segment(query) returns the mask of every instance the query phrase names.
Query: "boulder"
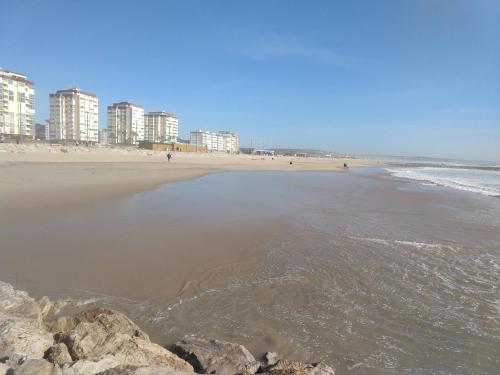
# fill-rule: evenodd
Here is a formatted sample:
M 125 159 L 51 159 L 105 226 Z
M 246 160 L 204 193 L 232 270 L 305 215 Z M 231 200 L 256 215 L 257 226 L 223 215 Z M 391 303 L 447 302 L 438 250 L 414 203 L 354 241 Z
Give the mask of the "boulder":
M 277 363 L 279 359 L 279 355 L 275 352 L 267 352 L 263 355 L 262 360 L 262 366 L 263 368 L 267 368 Z
M 140 366 L 142 367 L 134 366 L 125 366 L 121 365 L 111 369 L 106 370 L 95 375 L 196 375 L 196 373 L 188 372 L 177 371 L 167 367 L 159 366 Z
M 10 369 L 10 366 L 5 365 L 7 364 L 1 363 L 0 364 L 0 375 L 6 375 L 8 370 Z
M 54 333 L 71 331 L 81 323 L 95 323 L 97 322 L 102 325 L 105 330 L 111 333 L 122 333 L 146 339 L 150 338 L 134 323 L 122 313 L 110 309 L 94 307 L 72 316 L 63 316 L 54 321 L 46 323 L 47 328 Z
M 334 375 L 335 373 L 334 369 L 322 362 L 318 363 L 306 364 L 299 362 L 284 360 L 279 360 L 276 364 L 267 369 L 263 374 L 270 375 Z
M 61 373 L 60 369 L 56 367 L 52 364 L 43 359 L 27 359 L 21 366 L 15 370 L 14 374 L 17 375 L 57 375 Z
M 57 343 L 64 343 L 68 349 L 69 354 L 73 360 L 84 360 L 97 361 L 108 355 L 113 356 L 120 364 L 141 366 L 150 365 L 166 366 L 176 370 L 192 372 L 193 368 L 189 364 L 166 349 L 149 341 L 149 337 L 124 315 L 114 310 L 95 308 L 53 325 L 59 328 L 70 329 L 59 333 L 54 336 Z
M 11 316 L 7 316 L 0 313 L 0 358 L 23 357 L 29 359 L 43 359 L 44 351 L 53 344 L 53 336 L 41 328 L 38 320 L 34 319 Z
M 62 365 L 69 362 L 72 362 L 72 359 L 65 344 L 63 343 L 59 343 L 50 347 L 44 354 L 44 358 L 48 361 L 56 365 Z
M 246 348 L 241 345 L 223 341 L 215 340 L 206 340 L 201 338 L 189 337 L 175 344 L 173 348 L 174 352 L 191 364 L 197 373 L 211 374 L 232 375 L 251 372 L 255 373 L 260 365 Z
M 120 365 L 120 363 L 114 356 L 109 355 L 104 357 L 97 361 L 83 360 L 76 361 L 71 363 L 67 363 L 62 366 L 62 375 L 93 375 L 106 370 Z
M 29 296 L 27 292 L 14 289 L 12 285 L 0 281 L 0 313 L 13 317 L 29 318 L 41 321 L 41 311 L 39 306 L 33 298 Z

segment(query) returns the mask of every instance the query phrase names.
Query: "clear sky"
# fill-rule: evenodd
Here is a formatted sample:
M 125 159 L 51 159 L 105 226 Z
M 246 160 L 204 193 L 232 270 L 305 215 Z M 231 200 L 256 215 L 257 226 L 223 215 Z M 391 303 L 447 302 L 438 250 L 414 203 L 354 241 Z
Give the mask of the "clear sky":
M 37 120 L 49 117 L 48 93 L 73 86 L 96 93 L 100 101 L 100 127 L 105 127 L 105 107 L 117 101 L 127 100 L 143 105 L 146 111 L 167 110 L 179 115 L 181 136 L 186 137 L 192 129 L 231 130 L 240 133 L 243 145 L 316 148 L 355 153 L 437 156 L 500 161 L 500 1 L 496 0 L 290 1 L 239 1 L 138 1 L 48 1 L 0 0 L 0 67 L 26 74 L 35 82 Z

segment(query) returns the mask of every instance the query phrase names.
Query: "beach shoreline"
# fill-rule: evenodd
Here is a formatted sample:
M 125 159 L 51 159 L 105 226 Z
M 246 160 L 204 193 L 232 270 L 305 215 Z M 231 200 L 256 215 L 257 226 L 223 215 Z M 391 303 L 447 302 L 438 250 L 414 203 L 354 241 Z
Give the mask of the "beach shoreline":
M 345 171 L 344 162 L 351 167 L 363 167 L 377 165 L 378 161 L 358 159 L 302 158 L 298 157 L 278 156 L 235 155 L 212 153 L 175 153 L 172 162 L 167 162 L 165 152 L 156 152 L 134 148 L 94 147 L 96 148 L 53 146 L 42 144 L 19 145 L 9 144 L 0 144 L 0 211 L 1 217 L 11 220 L 16 216 L 40 209 L 66 209 L 82 205 L 93 204 L 103 200 L 117 199 L 136 193 L 153 189 L 164 184 L 194 179 L 213 173 L 235 171 Z

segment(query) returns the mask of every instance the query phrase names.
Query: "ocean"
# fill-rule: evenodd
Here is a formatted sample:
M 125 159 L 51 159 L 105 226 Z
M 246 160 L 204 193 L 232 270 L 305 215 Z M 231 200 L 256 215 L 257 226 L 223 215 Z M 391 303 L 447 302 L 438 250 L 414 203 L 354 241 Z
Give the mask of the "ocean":
M 477 193 L 495 197 L 500 197 L 500 165 L 495 163 L 481 162 L 440 160 L 438 159 L 428 159 L 424 160 L 418 160 L 393 162 L 391 167 L 386 168 L 393 176 L 417 181 L 424 183 L 433 184 L 449 188 Z

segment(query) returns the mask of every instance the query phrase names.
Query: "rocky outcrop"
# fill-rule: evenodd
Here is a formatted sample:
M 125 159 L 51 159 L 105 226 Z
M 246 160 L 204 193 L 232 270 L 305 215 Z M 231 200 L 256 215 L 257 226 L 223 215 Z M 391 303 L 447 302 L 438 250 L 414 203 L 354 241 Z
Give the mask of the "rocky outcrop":
M 334 369 L 324 363 L 320 362 L 321 363 L 306 364 L 299 362 L 283 360 L 279 360 L 276 364 L 267 369 L 263 374 L 272 375 L 335 375 Z
M 271 375 L 334 375 L 333 369 L 323 363 L 313 364 L 279 360 L 276 353 L 266 353 L 261 361 L 257 361 L 251 353 L 243 346 L 229 342 L 190 337 L 178 342 L 173 348 L 175 354 L 161 346 L 150 341 L 148 335 L 122 313 L 112 310 L 93 306 L 82 310 L 80 302 L 71 303 L 72 313 L 62 314 L 64 309 L 69 306 L 67 302 L 52 303 L 46 296 L 37 302 L 25 292 L 15 290 L 8 284 L 0 282 L 0 375 L 113 375 L 118 374 L 141 375 L 195 375 L 195 371 L 202 374 L 249 375 L 260 373 Z
M 134 366 L 126 366 L 122 365 L 99 373 L 96 375 L 192 375 L 192 373 L 178 371 L 168 368 L 160 366 L 144 366 L 140 367 Z
M 215 340 L 206 340 L 201 338 L 189 337 L 175 344 L 172 350 L 182 358 L 192 364 L 196 372 L 201 373 L 210 374 L 233 375 L 245 372 L 255 373 L 260 366 L 253 356 L 246 348 L 241 345 L 223 341 Z

